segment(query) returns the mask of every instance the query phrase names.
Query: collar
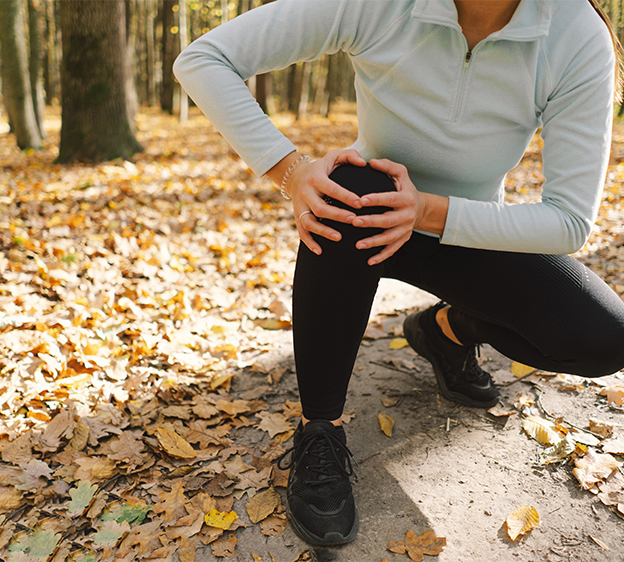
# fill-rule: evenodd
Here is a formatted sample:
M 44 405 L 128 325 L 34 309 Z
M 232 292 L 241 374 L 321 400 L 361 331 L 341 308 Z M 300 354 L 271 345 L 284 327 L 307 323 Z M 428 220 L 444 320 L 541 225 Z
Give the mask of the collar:
M 519 5 L 510 22 L 502 29 L 490 35 L 488 39 L 497 40 L 532 41 L 548 35 L 553 9 L 552 0 L 521 0 Z M 421 21 L 443 25 L 461 30 L 457 20 L 457 11 L 453 0 L 415 0 L 411 16 Z

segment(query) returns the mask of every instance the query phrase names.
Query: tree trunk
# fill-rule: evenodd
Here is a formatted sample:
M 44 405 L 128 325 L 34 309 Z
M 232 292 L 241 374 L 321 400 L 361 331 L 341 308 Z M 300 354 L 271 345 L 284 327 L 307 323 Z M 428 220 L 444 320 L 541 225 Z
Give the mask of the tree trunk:
M 62 94 L 62 123 L 59 162 L 87 161 L 98 162 L 120 157 L 127 158 L 142 149 L 132 131 L 128 117 L 126 91 L 126 57 L 125 6 L 123 0 L 75 0 L 60 2 L 60 21 L 62 33 L 63 58 L 61 72 Z
M 126 67 L 125 72 L 126 104 L 129 124 L 133 133 L 137 132 L 134 116 L 138 113 L 139 105 L 135 81 L 136 67 L 136 60 L 135 56 L 136 48 L 136 0 L 125 0 L 125 46 L 124 50 Z
M 272 83 L 272 78 L 271 73 L 267 73 L 263 74 L 255 75 L 255 97 L 258 103 L 264 112 L 269 115 L 273 112 L 271 107 Z
M 39 0 L 28 0 L 29 28 L 30 50 L 29 69 L 33 103 L 35 115 L 41 137 L 45 138 L 44 121 L 45 98 L 43 87 L 42 48 L 42 22 L 41 13 L 44 8 Z
M 41 138 L 35 114 L 30 80 L 26 39 L 25 7 L 23 0 L 0 0 L 0 56 L 2 60 L 2 70 L 3 90 L 5 106 L 9 115 L 12 131 L 16 137 L 18 146 L 22 149 L 39 149 L 41 145 Z
M 152 0 L 147 0 L 146 5 L 146 58 L 147 66 L 146 70 L 147 76 L 147 102 L 150 107 L 156 104 L 156 96 L 155 75 L 154 71 L 155 67 L 155 54 L 154 31 L 154 9 Z
M 44 86 L 46 98 L 46 104 L 51 105 L 54 101 L 58 101 L 59 97 L 60 66 L 58 52 L 58 46 L 60 43 L 60 36 L 57 24 L 57 9 L 56 4 L 53 0 L 45 3 L 46 23 L 45 34 L 46 48 L 44 51 Z
M 173 64 L 176 54 L 176 47 L 177 39 L 171 31 L 174 26 L 174 8 L 177 8 L 177 0 L 163 0 L 162 5 L 162 76 L 160 102 L 162 110 L 173 114 L 174 86 L 174 79 L 172 70 Z

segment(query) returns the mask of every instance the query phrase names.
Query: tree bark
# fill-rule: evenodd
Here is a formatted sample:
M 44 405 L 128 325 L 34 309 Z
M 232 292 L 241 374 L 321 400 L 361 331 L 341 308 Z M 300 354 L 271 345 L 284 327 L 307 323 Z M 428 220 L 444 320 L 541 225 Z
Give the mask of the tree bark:
M 44 8 L 40 0 L 28 0 L 29 28 L 30 50 L 29 66 L 31 87 L 34 111 L 39 130 L 40 136 L 45 139 L 44 121 L 45 99 L 43 87 L 42 48 L 42 22 L 41 13 Z
M 123 0 L 75 0 L 60 2 L 60 21 L 62 33 L 63 58 L 61 71 L 62 93 L 62 123 L 59 162 L 87 161 L 98 162 L 120 157 L 127 158 L 142 150 L 132 131 L 128 116 L 126 90 L 126 54 L 125 8 Z
M 34 110 L 28 62 L 28 51 L 26 43 L 26 33 L 25 8 L 23 0 L 1 0 L 0 5 L 0 55 L 2 62 L 3 95 L 12 130 L 16 137 L 19 148 L 24 149 L 41 149 L 41 138 Z
M 45 31 L 45 35 L 46 47 L 44 51 L 44 87 L 47 105 L 51 105 L 54 101 L 58 101 L 59 97 L 60 67 L 58 52 L 58 47 L 60 43 L 60 36 L 57 24 L 58 15 L 56 3 L 53 0 L 45 3 L 46 24 Z
M 163 0 L 162 5 L 162 63 L 162 76 L 160 102 L 162 110 L 173 114 L 174 86 L 174 81 L 172 69 L 174 60 L 177 53 L 177 38 L 172 34 L 171 29 L 174 25 L 174 9 L 177 5 L 177 0 Z

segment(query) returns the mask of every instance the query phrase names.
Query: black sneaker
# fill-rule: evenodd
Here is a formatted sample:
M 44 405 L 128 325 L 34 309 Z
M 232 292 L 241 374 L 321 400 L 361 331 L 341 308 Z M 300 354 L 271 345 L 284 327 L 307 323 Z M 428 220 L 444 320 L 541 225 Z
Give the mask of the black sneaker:
M 450 401 L 471 407 L 489 408 L 495 405 L 499 399 L 499 390 L 494 386 L 491 376 L 479 366 L 476 356 L 477 346 L 461 346 L 453 342 L 443 335 L 435 319 L 437 311 L 448 305 L 441 302 L 423 311 L 408 316 L 403 324 L 404 335 L 411 347 L 420 355 L 425 358 L 432 364 L 439 388 L 443 396 Z
M 352 541 L 357 534 L 359 523 L 349 478 L 353 473 L 351 461 L 352 455 L 346 445 L 346 436 L 342 426 L 336 427 L 328 421 L 309 421 L 304 428 L 300 422 L 293 437 L 294 446 L 278 459 L 277 464 L 280 469 L 290 469 L 287 491 L 287 517 L 296 533 L 310 544 L 322 546 L 342 544 Z M 288 462 L 282 462 L 291 453 L 293 454 Z

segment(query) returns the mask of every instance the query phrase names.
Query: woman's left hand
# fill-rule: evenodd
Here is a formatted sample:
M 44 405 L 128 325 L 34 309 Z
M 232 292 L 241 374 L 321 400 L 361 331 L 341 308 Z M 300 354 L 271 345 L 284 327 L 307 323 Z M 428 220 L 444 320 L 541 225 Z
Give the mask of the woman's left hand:
M 380 263 L 394 254 L 411 236 L 413 230 L 425 214 L 427 202 L 426 196 L 417 190 L 411 181 L 405 166 L 386 159 L 375 159 L 370 161 L 371 167 L 387 174 L 394 180 L 397 191 L 374 193 L 363 196 L 360 200 L 363 207 L 372 207 L 376 206 L 391 207 L 390 211 L 380 214 L 358 216 L 352 223 L 354 227 L 367 228 L 371 227 L 385 229 L 380 234 L 357 241 L 356 248 L 361 249 L 384 246 L 382 250 L 370 258 L 367 263 L 372 266 Z

